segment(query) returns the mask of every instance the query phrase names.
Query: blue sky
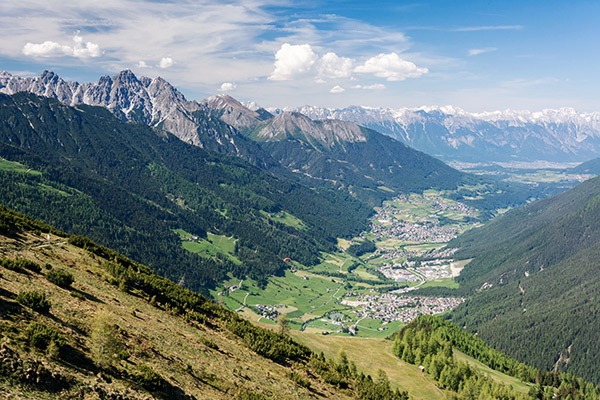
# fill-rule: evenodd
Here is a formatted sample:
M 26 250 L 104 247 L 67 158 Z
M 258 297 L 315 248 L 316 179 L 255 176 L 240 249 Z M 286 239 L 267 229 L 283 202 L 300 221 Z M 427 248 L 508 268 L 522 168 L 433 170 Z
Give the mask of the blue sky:
M 37 75 L 45 69 L 52 69 L 66 79 L 85 82 L 129 68 L 139 75 L 164 77 L 178 87 L 188 99 L 199 99 L 218 93 L 227 93 L 241 100 L 253 100 L 264 106 L 298 106 L 307 104 L 332 107 L 355 105 L 406 107 L 453 105 L 473 112 L 506 109 L 538 110 L 546 108 L 573 107 L 580 111 L 600 111 L 600 71 L 599 67 L 600 1 L 326 1 L 312 0 L 301 2 L 262 0 L 231 2 L 224 1 L 84 0 L 67 4 L 61 0 L 3 0 L 0 6 L 0 69 L 21 75 Z

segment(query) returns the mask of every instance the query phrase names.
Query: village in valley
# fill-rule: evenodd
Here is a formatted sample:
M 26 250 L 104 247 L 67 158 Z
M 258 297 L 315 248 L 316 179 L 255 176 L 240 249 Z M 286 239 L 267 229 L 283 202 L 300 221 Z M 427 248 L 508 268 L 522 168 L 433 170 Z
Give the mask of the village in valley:
M 222 302 L 249 318 L 274 324 L 282 314 L 286 315 L 292 328 L 316 333 L 383 337 L 389 329 L 396 329 L 420 315 L 440 314 L 452 310 L 465 300 L 458 297 L 434 297 L 419 295 L 416 290 L 432 286 L 445 287 L 451 289 L 459 287 L 454 280 L 469 260 L 456 260 L 452 257 L 456 249 L 445 247 L 448 242 L 464 231 L 478 225 L 478 211 L 461 203 L 445 198 L 440 192 L 429 191 L 420 195 L 414 194 L 403 196 L 384 202 L 383 206 L 376 209 L 368 231 L 351 241 L 340 240 L 340 253 L 324 254 L 324 261 L 317 266 L 306 267 L 289 260 L 290 268 L 283 277 L 272 277 L 265 288 L 258 288 L 250 278 L 242 282 L 232 279 L 230 285 L 225 285 L 217 295 Z M 374 242 L 376 250 L 356 257 L 345 250 L 366 241 Z

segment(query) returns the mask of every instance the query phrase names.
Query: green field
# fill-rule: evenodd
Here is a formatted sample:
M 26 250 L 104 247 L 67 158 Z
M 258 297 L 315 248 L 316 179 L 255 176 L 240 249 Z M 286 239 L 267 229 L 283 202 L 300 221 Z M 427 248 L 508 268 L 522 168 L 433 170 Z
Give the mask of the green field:
M 417 366 L 408 364 L 393 356 L 391 352 L 392 342 L 384 339 L 362 338 L 352 338 L 332 335 L 324 336 L 317 334 L 305 332 L 292 332 L 293 337 L 316 352 L 323 352 L 326 357 L 336 359 L 339 351 L 343 350 L 347 355 L 349 360 L 353 361 L 359 370 L 374 377 L 380 368 L 386 372 L 392 387 L 408 391 L 411 399 L 422 400 L 443 399 L 446 392 L 438 388 L 434 380 L 427 375 L 420 372 Z
M 421 288 L 434 287 L 444 287 L 452 289 L 456 289 L 460 286 L 459 285 L 454 279 L 455 278 L 443 278 L 441 279 L 429 280 L 421 286 Z
M 26 167 L 19 163 L 6 160 L 2 158 L 0 158 L 0 171 L 17 172 L 27 173 L 35 175 L 41 175 L 40 171 L 36 171 Z
M 175 233 L 179 234 L 183 248 L 190 252 L 199 254 L 205 257 L 213 258 L 219 253 L 227 256 L 232 261 L 239 264 L 240 262 L 235 255 L 235 245 L 236 239 L 220 235 L 215 235 L 211 233 L 207 233 L 206 239 L 202 238 L 198 238 L 197 240 L 189 241 L 195 235 L 193 235 L 181 229 L 175 229 Z
M 267 218 L 272 221 L 278 222 L 291 227 L 298 229 L 306 229 L 306 226 L 303 221 L 289 213 L 283 211 L 276 213 L 268 213 L 264 211 L 260 212 Z
M 526 383 L 519 380 L 518 379 L 495 370 L 489 367 L 469 356 L 455 349 L 453 351 L 456 360 L 467 362 L 470 366 L 475 367 L 488 376 L 500 383 L 512 386 L 516 390 L 522 393 L 527 393 L 534 384 Z

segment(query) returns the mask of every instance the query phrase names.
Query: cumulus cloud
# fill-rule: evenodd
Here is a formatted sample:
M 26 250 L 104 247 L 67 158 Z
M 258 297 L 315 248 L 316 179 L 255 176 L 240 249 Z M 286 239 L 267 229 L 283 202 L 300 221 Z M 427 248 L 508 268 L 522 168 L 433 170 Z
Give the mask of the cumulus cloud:
M 236 90 L 237 86 L 235 83 L 229 82 L 224 82 L 220 87 L 220 91 L 224 92 Z
M 163 57 L 158 64 L 159 68 L 164 69 L 168 68 L 174 65 L 175 63 L 175 61 L 170 57 Z
M 347 78 L 351 76 L 353 63 L 352 59 L 344 57 L 340 57 L 336 54 L 332 52 L 327 52 L 317 63 L 318 74 L 320 77 L 329 78 Z
M 35 57 L 50 57 L 69 56 L 79 58 L 91 58 L 100 57 L 103 53 L 99 45 L 91 42 L 84 42 L 82 37 L 76 34 L 73 38 L 74 46 L 65 45 L 52 41 L 46 41 L 42 43 L 35 43 L 29 42 L 24 45 L 22 52 L 25 55 Z
M 275 55 L 276 60 L 274 66 L 274 70 L 268 79 L 273 80 L 290 80 L 305 75 L 310 72 L 316 62 L 318 57 L 313 51 L 309 44 L 295 45 L 291 45 L 288 43 L 284 43 Z
M 345 89 L 338 85 L 335 85 L 330 91 L 330 93 L 341 93 L 345 91 Z
M 481 54 L 490 52 L 495 51 L 498 49 L 494 47 L 487 47 L 489 48 L 471 49 L 468 51 L 468 55 L 471 56 L 479 55 Z
M 414 63 L 401 59 L 395 52 L 387 54 L 382 53 L 367 60 L 363 65 L 357 66 L 354 70 L 354 72 L 363 73 L 371 73 L 380 78 L 384 78 L 388 81 L 401 81 L 410 78 L 416 78 L 428 73 L 428 69 L 426 68 L 417 67 Z
M 139 61 L 137 65 L 137 67 L 142 68 L 151 68 L 151 66 L 150 66 L 144 61 Z
M 370 85 L 356 85 L 352 87 L 353 89 L 372 90 L 381 90 L 386 88 L 387 87 L 383 84 L 372 84 Z

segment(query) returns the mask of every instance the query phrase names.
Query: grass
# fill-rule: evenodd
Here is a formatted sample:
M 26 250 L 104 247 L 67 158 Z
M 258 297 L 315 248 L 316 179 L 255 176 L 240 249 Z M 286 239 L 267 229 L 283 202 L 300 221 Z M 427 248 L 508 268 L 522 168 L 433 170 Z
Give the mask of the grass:
M 17 162 L 10 161 L 0 158 L 0 170 L 3 171 L 11 172 L 28 173 L 34 175 L 41 175 L 40 171 L 36 171 L 28 168 Z
M 456 360 L 467 362 L 471 366 L 476 368 L 498 382 L 503 384 L 512 386 L 517 391 L 523 393 L 527 393 L 534 384 L 525 383 L 516 378 L 495 370 L 489 367 L 469 356 L 455 349 L 453 350 Z
M 302 230 L 306 229 L 306 226 L 303 221 L 289 213 L 283 211 L 276 213 L 268 213 L 264 211 L 261 211 L 262 214 L 271 221 L 278 222 L 291 227 Z
M 149 393 L 132 391 L 131 384 L 114 375 L 110 383 L 103 379 L 98 380 L 93 362 L 94 354 L 89 350 L 94 347 L 89 333 L 93 328 L 98 315 L 109 315 L 111 324 L 117 324 L 124 333 L 129 358 L 116 366 L 132 371 L 143 365 L 149 366 L 172 385 L 180 388 L 191 397 L 199 399 L 231 399 L 242 387 L 261 393 L 267 398 L 296 399 L 310 399 L 313 395 L 287 378 L 290 369 L 258 356 L 242 344 L 240 340 L 218 328 L 185 322 L 183 318 L 172 314 L 159 305 L 154 307 L 142 292 L 126 293 L 107 282 L 108 274 L 101 266 L 106 260 L 66 243 L 64 239 L 51 235 L 51 244 L 43 236 L 28 234 L 15 239 L 0 236 L 0 257 L 23 257 L 43 265 L 49 263 L 56 269 L 62 269 L 74 275 L 73 290 L 82 295 L 74 298 L 68 290 L 60 288 L 45 279 L 46 271 L 21 273 L 0 267 L 0 342 L 17 352 L 21 359 L 38 359 L 53 372 L 71 377 L 77 385 L 59 394 L 37 391 L 26 385 L 0 385 L 0 397 L 50 399 L 78 397 L 76 392 L 81 388 L 100 387 L 108 393 L 115 393 L 124 398 L 140 399 L 149 397 Z M 42 323 L 60 332 L 77 354 L 76 363 L 54 361 L 41 352 L 33 350 L 24 343 L 23 335 L 30 321 Z M 43 291 L 52 305 L 48 316 L 32 312 L 16 303 L 14 299 L 19 292 L 34 289 Z M 346 399 L 346 395 L 311 378 L 311 388 L 327 397 Z M 208 347 L 202 343 L 214 343 L 217 350 Z
M 215 235 L 211 233 L 207 233 L 207 238 L 205 239 L 200 238 L 194 241 L 188 240 L 194 237 L 192 234 L 181 229 L 176 229 L 173 231 L 179 235 L 184 249 L 190 252 L 199 254 L 205 257 L 211 258 L 216 257 L 219 253 L 227 256 L 232 261 L 238 264 L 242 263 L 235 255 L 235 245 L 236 239 L 221 235 Z
M 411 399 L 421 400 L 442 399 L 445 393 L 436 386 L 435 381 L 426 374 L 421 373 L 417 366 L 408 364 L 393 356 L 391 352 L 392 342 L 384 339 L 362 338 L 352 338 L 330 335 L 326 336 L 308 332 L 299 332 L 293 331 L 291 334 L 293 338 L 309 347 L 316 352 L 323 352 L 326 357 L 335 359 L 340 349 L 346 353 L 349 359 L 355 363 L 358 369 L 374 377 L 379 368 L 385 371 L 390 381 L 392 387 L 408 391 Z
M 442 278 L 440 279 L 430 280 L 421 286 L 421 288 L 434 287 L 444 287 L 452 289 L 458 289 L 459 285 L 457 282 L 455 282 L 454 278 Z

